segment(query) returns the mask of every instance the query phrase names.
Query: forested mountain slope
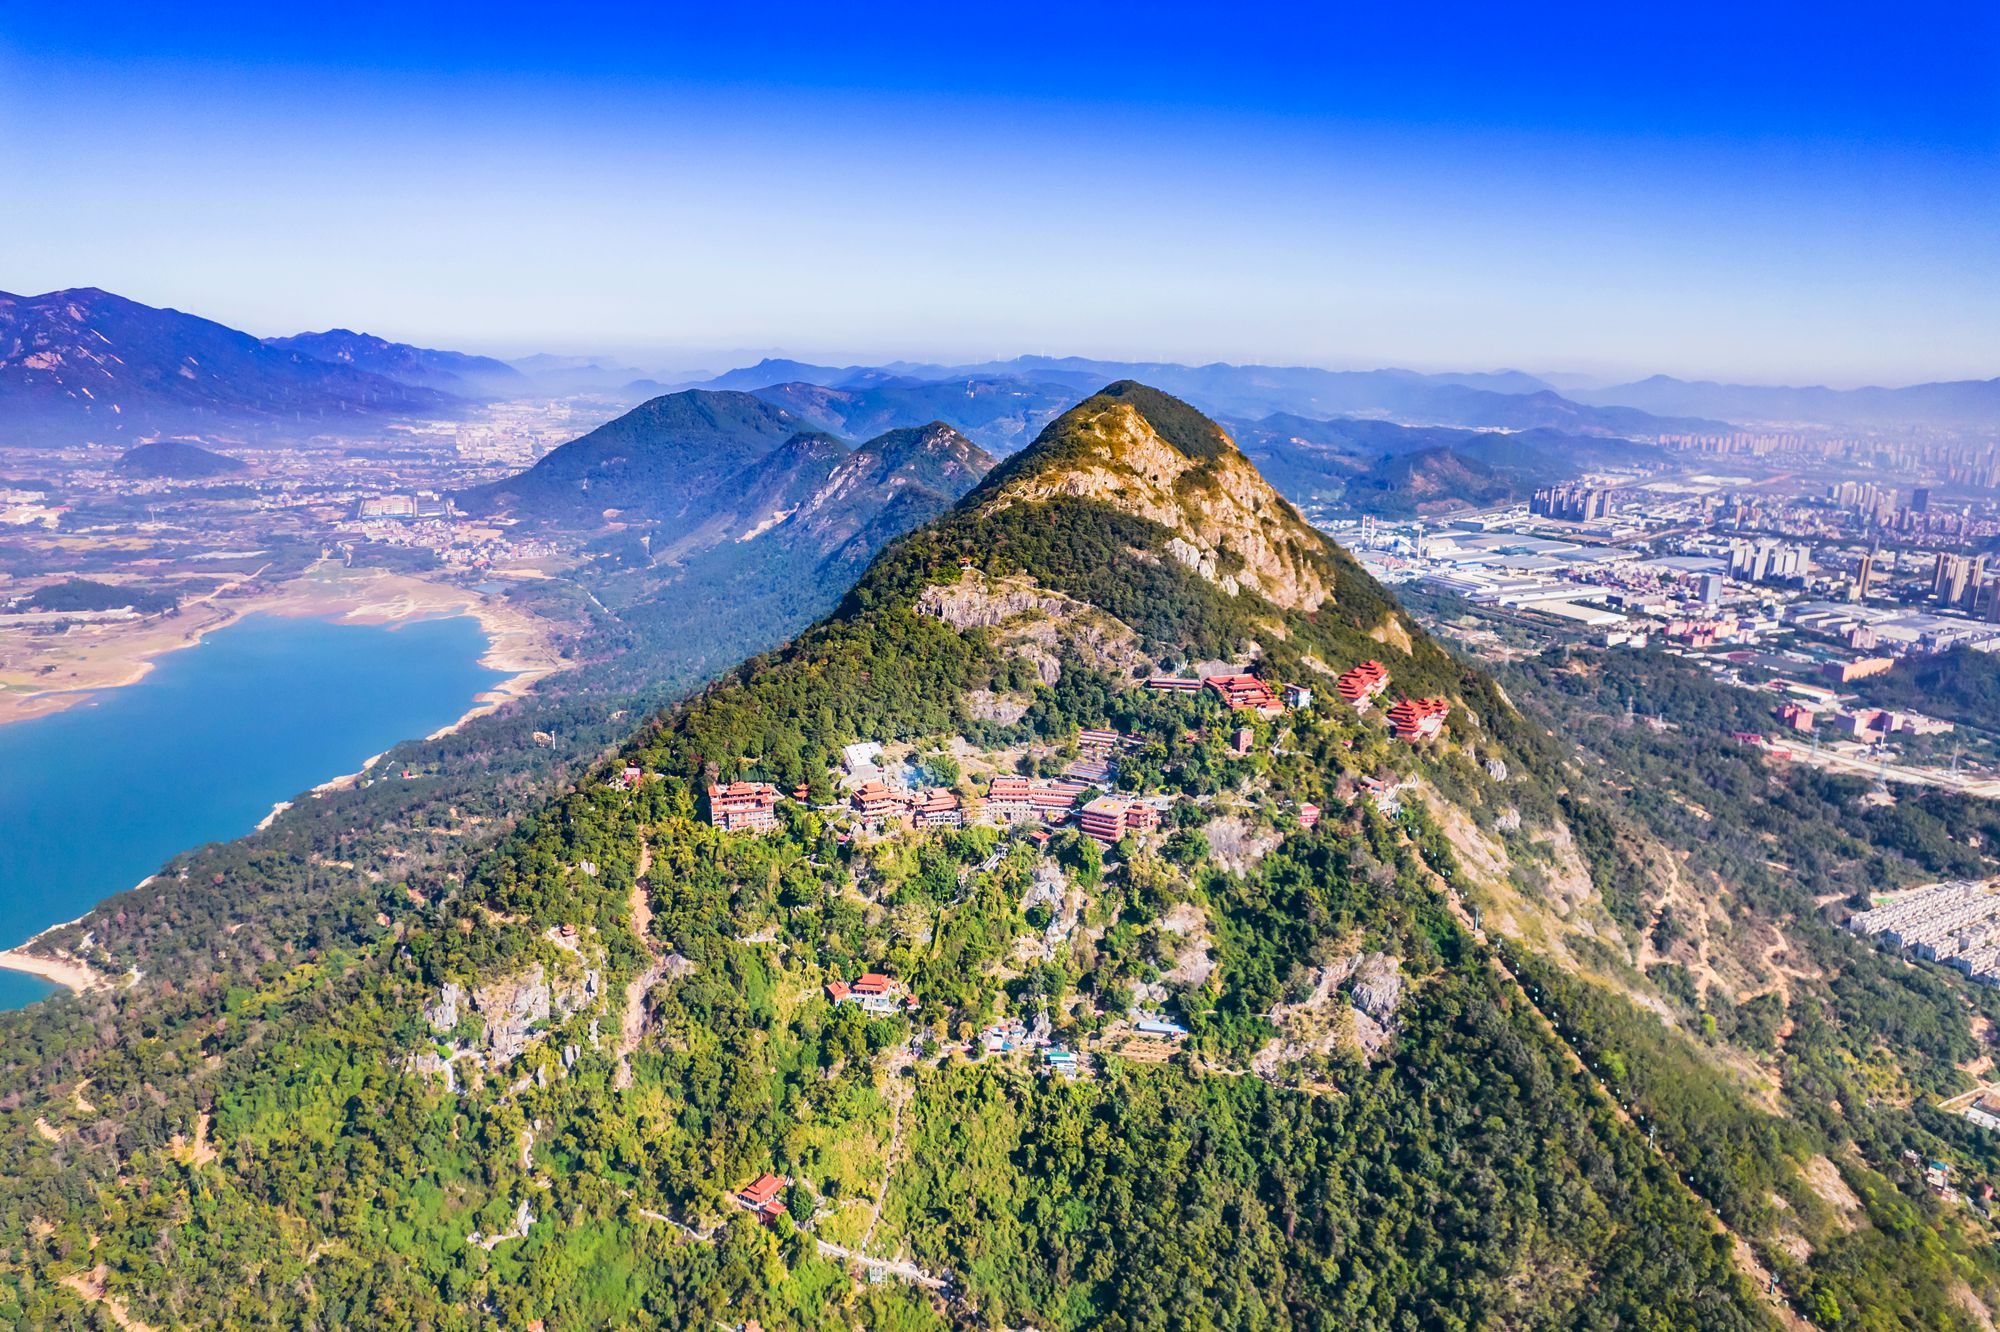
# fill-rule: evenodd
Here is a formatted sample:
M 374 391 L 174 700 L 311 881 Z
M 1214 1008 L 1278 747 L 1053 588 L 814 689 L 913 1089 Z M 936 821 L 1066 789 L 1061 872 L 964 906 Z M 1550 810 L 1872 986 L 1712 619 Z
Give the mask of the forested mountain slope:
M 1661 832 L 1581 780 L 1543 712 L 1530 724 L 1488 675 L 1450 655 L 1266 484 L 1221 430 L 1179 401 L 1121 382 L 1078 404 L 929 525 L 884 549 L 832 617 L 640 730 L 618 759 L 539 812 L 499 849 L 445 878 L 381 882 L 374 933 L 342 948 L 308 936 L 224 988 L 190 983 L 184 1004 L 84 1063 L 64 1024 L 117 1021 L 118 1000 L 69 1001 L 9 1022 L 0 1198 L 0 1319 L 74 1327 L 110 1301 L 151 1325 L 519 1327 L 1326 1327 L 1764 1328 L 1780 1322 L 1762 1274 L 1783 1263 L 1783 1300 L 1827 1326 L 1970 1325 L 1993 1276 L 1970 1242 L 1980 1222 L 1899 1192 L 1876 1136 L 1837 1138 L 1839 1111 L 1800 1116 L 1759 1095 L 1622 951 L 1657 889 L 1634 881 Z M 1340 700 L 1333 678 L 1372 658 L 1392 684 L 1365 710 Z M 1855 1205 L 1812 1201 L 1822 1155 Z M 1386 723 L 1422 714 L 1443 728 L 1405 740 Z
M 1011 453 L 1029 443 L 1049 421 L 1084 395 L 1067 387 L 1011 378 L 914 379 L 905 377 L 883 377 L 881 382 L 860 382 L 837 386 L 806 382 L 789 382 L 755 386 L 752 390 L 758 398 L 784 408 L 819 427 L 851 437 L 864 437 L 935 420 L 943 420 L 995 454 Z

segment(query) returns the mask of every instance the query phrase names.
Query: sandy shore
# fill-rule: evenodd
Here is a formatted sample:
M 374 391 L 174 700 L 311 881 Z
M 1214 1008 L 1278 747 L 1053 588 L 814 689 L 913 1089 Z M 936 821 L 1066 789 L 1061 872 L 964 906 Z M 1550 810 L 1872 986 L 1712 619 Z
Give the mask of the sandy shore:
M 563 668 L 548 624 L 471 589 L 380 570 L 351 569 L 326 561 L 285 584 L 246 593 L 233 588 L 182 607 L 178 614 L 127 623 L 79 626 L 56 636 L 8 635 L 0 639 L 0 724 L 41 716 L 79 704 L 96 692 L 142 681 L 160 656 L 198 644 L 206 635 L 251 614 L 327 619 L 350 624 L 395 624 L 465 615 L 477 617 L 490 642 L 480 664 L 510 677 L 481 695 L 469 711 L 440 735 L 529 691 L 537 681 Z
M 91 627 L 27 644 L 0 641 L 0 724 L 44 715 L 78 704 L 98 690 L 122 687 L 143 680 L 161 655 L 198 644 L 204 636 L 250 614 L 330 619 L 340 623 L 390 625 L 467 615 L 478 618 L 489 644 L 479 663 L 508 677 L 477 696 L 466 712 L 430 737 L 441 736 L 528 693 L 538 681 L 567 667 L 555 648 L 552 626 L 471 589 L 378 570 L 353 570 L 327 562 L 285 584 L 246 595 L 222 595 L 185 606 L 179 615 L 134 623 Z M 0 968 L 32 974 L 78 993 L 112 983 L 110 978 L 79 960 L 29 953 L 40 935 L 16 948 L 0 950 Z M 383 756 L 375 755 L 357 772 L 331 778 L 314 789 L 322 791 L 350 786 Z M 292 802 L 279 802 L 257 827 L 266 829 Z
M 0 950 L 0 968 L 33 975 L 79 993 L 108 983 L 103 975 L 87 965 L 77 961 L 52 958 L 27 953 L 17 949 Z

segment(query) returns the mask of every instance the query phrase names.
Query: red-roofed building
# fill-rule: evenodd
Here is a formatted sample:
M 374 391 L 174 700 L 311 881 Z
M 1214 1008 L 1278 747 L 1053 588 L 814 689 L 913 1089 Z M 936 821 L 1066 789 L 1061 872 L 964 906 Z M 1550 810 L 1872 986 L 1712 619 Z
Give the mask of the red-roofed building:
M 644 780 L 644 774 L 641 768 L 634 764 L 626 764 L 623 769 L 620 778 L 620 784 L 626 789 L 633 789 L 639 786 Z
M 1125 834 L 1155 828 L 1158 822 L 1158 811 L 1150 805 L 1109 797 L 1101 797 L 1084 806 L 1078 815 L 1080 831 L 1106 845 L 1116 844 Z
M 737 1193 L 736 1198 L 739 1203 L 756 1214 L 762 1223 L 769 1225 L 786 1212 L 786 1207 L 777 1197 L 790 1182 L 784 1177 L 765 1173 Z
M 855 790 L 850 798 L 853 807 L 864 823 L 877 824 L 899 817 L 906 811 L 905 801 L 879 781 L 869 781 Z
M 986 798 L 986 809 L 994 819 L 1004 822 L 1027 816 L 1032 809 L 1029 797 L 1031 784 L 1027 778 L 1016 776 L 995 776 L 991 781 Z
M 1106 797 L 1097 799 L 1084 806 L 1079 816 L 1079 827 L 1084 834 L 1106 845 L 1116 844 L 1125 835 L 1127 806 L 1124 802 Z
M 1312 803 L 1302 803 L 1298 810 L 1298 819 L 1301 829 L 1308 830 L 1314 828 L 1319 820 L 1321 812 L 1319 807 Z
M 1164 692 L 1197 693 L 1204 686 L 1201 679 L 1166 675 L 1153 675 L 1147 681 L 1147 688 Z
M 1080 783 L 1069 781 L 1036 781 L 1016 776 L 997 776 L 992 779 L 986 799 L 986 810 L 996 819 L 1003 822 L 1032 817 L 1058 822 L 1073 809 L 1076 799 L 1087 787 Z
M 709 793 L 712 825 L 725 830 L 760 832 L 772 830 L 777 824 L 775 810 L 778 794 L 776 787 L 770 783 L 736 782 L 710 786 Z
M 1343 700 L 1358 710 L 1364 710 L 1371 701 L 1386 690 L 1390 682 L 1390 675 L 1381 662 L 1372 659 L 1363 662 L 1340 675 L 1336 681 L 1335 690 Z
M 1283 712 L 1283 704 L 1267 682 L 1249 673 L 1205 677 L 1203 684 L 1217 693 L 1232 711 L 1250 710 L 1265 716 L 1276 716 Z
M 960 798 L 953 792 L 944 788 L 931 788 L 912 804 L 911 811 L 914 825 L 919 828 L 957 827 L 962 826 L 964 819 Z
M 826 987 L 833 1003 L 854 1003 L 872 1016 L 886 1016 L 904 1008 L 915 1009 L 917 1005 L 914 997 L 905 997 L 898 982 L 881 973 L 870 972 L 851 982 L 833 981 Z
M 1044 820 L 1057 821 L 1067 816 L 1074 808 L 1077 799 L 1087 788 L 1081 783 L 1069 781 L 1052 781 L 1031 786 L 1029 795 L 1030 805 Z
M 1450 707 L 1449 700 L 1439 697 L 1421 699 L 1403 699 L 1390 708 L 1387 715 L 1395 738 L 1414 743 L 1434 738 L 1442 732 Z

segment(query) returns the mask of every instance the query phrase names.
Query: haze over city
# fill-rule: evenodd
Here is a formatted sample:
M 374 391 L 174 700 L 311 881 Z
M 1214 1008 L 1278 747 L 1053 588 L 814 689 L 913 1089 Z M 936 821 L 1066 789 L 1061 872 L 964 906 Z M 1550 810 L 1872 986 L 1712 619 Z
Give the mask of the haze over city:
M 1412 14 L 1348 7 L 1249 16 L 1193 5 L 1145 10 L 901 7 L 857 24 L 845 10 L 783 5 L 742 12 L 598 11 L 569 24 L 529 7 L 433 10 L 364 3 L 302 10 L 241 4 L 17 9 L 0 28 L 0 196 L 8 204 L 12 290 L 96 285 L 268 334 L 334 325 L 478 351 L 619 353 L 650 372 L 716 369 L 770 352 L 828 361 L 969 360 L 1043 352 L 1129 359 L 1572 372 L 1606 382 L 1659 372 L 1729 381 L 1855 384 L 1986 377 L 2000 336 L 2000 69 L 1991 7 L 1930 3 L 1884 15 L 1864 5 L 1682 6 L 1651 12 L 1447 5 Z

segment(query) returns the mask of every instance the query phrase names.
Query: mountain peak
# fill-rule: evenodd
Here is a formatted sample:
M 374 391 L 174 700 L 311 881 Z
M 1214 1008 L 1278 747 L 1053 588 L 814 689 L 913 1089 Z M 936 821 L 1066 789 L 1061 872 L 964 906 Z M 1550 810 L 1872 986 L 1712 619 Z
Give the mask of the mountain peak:
M 992 459 L 984 450 L 954 427 L 942 421 L 933 421 L 921 426 L 890 430 L 868 441 L 861 450 L 897 462 L 925 457 L 970 462 L 978 460 L 978 471 L 982 475 L 992 467 Z
M 998 513 L 1016 504 L 1074 498 L 1094 501 L 1158 524 L 1169 531 L 1168 552 L 1227 591 L 1252 590 L 1285 609 L 1312 611 L 1330 599 L 1336 580 L 1329 545 L 1264 478 L 1221 428 L 1191 406 L 1156 389 L 1130 380 L 1115 382 L 1054 420 L 1032 446 L 994 471 L 970 500 L 985 513 Z

